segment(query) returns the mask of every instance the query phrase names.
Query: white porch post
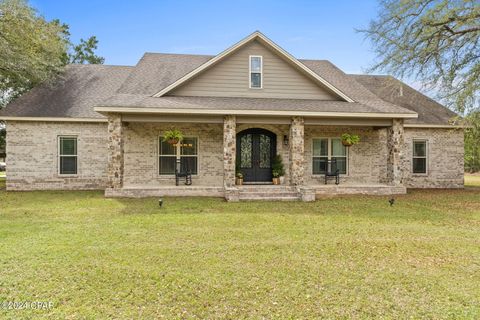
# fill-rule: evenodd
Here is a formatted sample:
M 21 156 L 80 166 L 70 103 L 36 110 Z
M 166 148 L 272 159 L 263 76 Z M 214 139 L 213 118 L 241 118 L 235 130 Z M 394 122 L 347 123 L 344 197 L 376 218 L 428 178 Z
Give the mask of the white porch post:
M 403 151 L 404 145 L 404 123 L 403 119 L 393 119 L 391 127 L 387 129 L 387 147 L 388 151 L 387 166 L 387 179 L 389 183 L 393 185 L 398 186 L 403 184 L 404 170 L 404 155 Z
M 236 153 L 236 117 L 233 115 L 226 115 L 224 118 L 223 143 L 224 154 L 223 158 L 224 168 L 224 188 L 231 188 L 235 186 L 235 175 Z
M 289 140 L 290 142 L 290 181 L 291 185 L 298 186 L 302 186 L 304 183 L 305 161 L 304 158 L 304 117 L 293 117 L 291 121 L 289 134 L 290 136 Z
M 121 115 L 117 114 L 110 114 L 108 117 L 108 168 L 107 173 L 108 179 L 108 183 L 107 188 L 118 189 L 122 188 L 123 184 L 124 162 L 124 152 L 123 129 L 123 125 Z

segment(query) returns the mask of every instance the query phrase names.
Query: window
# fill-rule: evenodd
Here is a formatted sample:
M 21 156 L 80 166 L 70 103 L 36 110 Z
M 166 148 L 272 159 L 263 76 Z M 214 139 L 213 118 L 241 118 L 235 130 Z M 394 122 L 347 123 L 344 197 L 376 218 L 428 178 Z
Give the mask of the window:
M 342 143 L 340 138 L 322 138 L 320 139 L 313 139 L 313 159 L 312 168 L 313 174 L 324 174 L 326 170 L 327 160 L 336 159 L 337 163 L 337 168 L 339 169 L 341 174 L 347 174 L 347 165 L 348 160 L 347 153 L 347 149 Z
M 250 56 L 250 88 L 256 88 L 261 89 L 262 87 L 262 82 L 263 64 L 263 60 L 262 56 Z
M 413 157 L 412 161 L 413 167 L 413 173 L 416 174 L 426 174 L 427 172 L 427 141 L 425 140 L 414 140 L 413 143 Z
M 198 139 L 191 137 L 185 137 L 181 143 L 180 150 L 180 159 L 181 171 L 184 172 L 190 170 L 193 175 L 196 175 L 198 172 Z M 176 167 L 176 150 L 177 146 L 169 144 L 168 142 L 164 142 L 162 136 L 159 139 L 159 175 L 174 175 Z
M 59 174 L 69 175 L 73 175 L 77 174 L 77 138 L 72 136 L 68 137 L 64 136 L 59 138 Z

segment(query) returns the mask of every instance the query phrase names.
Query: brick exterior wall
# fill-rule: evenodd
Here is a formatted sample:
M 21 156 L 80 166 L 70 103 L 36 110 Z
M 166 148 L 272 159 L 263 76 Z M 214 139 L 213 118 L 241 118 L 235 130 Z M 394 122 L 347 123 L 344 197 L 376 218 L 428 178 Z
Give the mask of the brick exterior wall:
M 124 187 L 141 186 L 149 187 L 167 185 L 175 187 L 175 180 L 174 175 L 168 176 L 159 176 L 158 156 L 159 138 L 167 130 L 174 128 L 179 129 L 187 137 L 198 137 L 198 175 L 192 176 L 193 186 L 218 186 L 223 187 L 223 124 L 185 123 L 136 123 L 132 122 L 124 125 L 124 176 L 123 183 Z
M 7 121 L 7 190 L 86 189 L 105 189 L 107 185 L 108 143 L 107 123 L 18 122 Z M 198 137 L 199 158 L 199 174 L 193 177 L 193 185 L 197 187 L 205 186 L 223 188 L 224 176 L 223 124 L 183 123 L 168 124 L 158 123 L 123 123 L 124 151 L 124 173 L 123 184 L 124 188 L 137 187 L 174 186 L 174 176 L 158 176 L 158 140 L 164 131 L 173 128 L 178 128 L 187 136 Z M 455 188 L 463 186 L 463 130 L 405 128 L 403 149 L 404 185 L 411 188 Z M 387 170 L 388 149 L 387 144 L 387 128 L 375 129 L 368 127 L 306 126 L 305 127 L 305 168 L 304 179 L 306 187 L 323 184 L 322 176 L 312 176 L 312 137 L 338 137 L 345 132 L 358 133 L 362 140 L 359 144 L 349 148 L 349 163 L 348 174 L 341 177 L 341 185 L 351 185 L 366 184 L 375 185 L 388 183 Z M 74 177 L 63 177 L 58 174 L 58 139 L 59 135 L 74 135 L 78 137 L 78 175 Z M 290 147 L 283 144 L 283 135 L 289 135 L 290 125 L 266 125 L 236 124 L 236 133 L 249 128 L 264 128 L 277 134 L 277 152 L 282 154 L 287 174 L 286 183 L 289 183 Z M 411 175 L 413 139 L 424 139 L 428 141 L 428 175 Z
M 348 148 L 348 167 L 346 175 L 341 175 L 340 184 L 380 184 L 387 174 L 387 138 L 386 129 L 374 129 L 370 127 L 311 126 L 306 125 L 305 128 L 305 160 L 306 164 L 305 175 L 305 184 L 312 185 L 324 184 L 324 175 L 314 175 L 312 166 L 313 142 L 313 138 L 338 138 L 345 132 L 357 134 L 361 137 L 361 142 Z
M 54 122 L 25 122 L 7 121 L 7 190 L 55 190 L 105 189 L 106 185 L 107 153 L 107 123 L 76 123 Z M 78 174 L 74 177 L 66 177 L 58 174 L 58 139 L 59 135 L 72 135 L 77 136 L 78 160 Z
M 463 188 L 464 182 L 464 130 L 452 129 L 405 128 L 405 159 L 404 164 L 405 168 L 404 181 L 404 185 L 408 188 Z M 412 174 L 412 166 L 413 144 L 413 139 L 422 139 L 427 140 L 427 175 Z

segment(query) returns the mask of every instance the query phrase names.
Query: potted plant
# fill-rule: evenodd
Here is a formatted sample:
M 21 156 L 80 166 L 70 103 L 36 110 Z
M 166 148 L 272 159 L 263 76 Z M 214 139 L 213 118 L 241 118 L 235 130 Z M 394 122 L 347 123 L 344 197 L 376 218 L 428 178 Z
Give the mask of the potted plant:
M 168 130 L 164 133 L 163 140 L 163 141 L 173 145 L 175 145 L 179 142 L 183 140 L 183 136 L 182 132 L 176 129 L 171 129 L 173 130 Z
M 272 181 L 274 185 L 279 185 L 280 183 L 280 173 L 276 170 L 272 170 L 272 174 L 273 178 Z
M 284 184 L 284 179 L 285 171 L 282 158 L 281 155 L 276 155 L 273 160 L 272 163 L 272 174 L 273 176 L 273 171 L 276 171 L 278 175 L 280 184 Z
M 341 137 L 342 143 L 343 145 L 348 147 L 359 143 L 360 142 L 360 138 L 358 135 L 354 134 L 343 133 Z
M 243 176 L 242 172 L 237 172 L 236 175 L 236 184 L 239 185 L 243 185 Z

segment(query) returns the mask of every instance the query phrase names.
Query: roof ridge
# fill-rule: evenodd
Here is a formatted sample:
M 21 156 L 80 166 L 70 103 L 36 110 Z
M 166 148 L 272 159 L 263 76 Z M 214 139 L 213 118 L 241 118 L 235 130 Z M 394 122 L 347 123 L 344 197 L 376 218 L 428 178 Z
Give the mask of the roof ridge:
M 194 56 L 209 57 L 213 57 L 216 55 L 212 54 L 199 54 L 181 53 L 174 53 L 156 52 L 150 52 L 146 51 L 148 52 L 144 52 L 143 56 L 148 55 L 162 55 L 181 56 Z
M 388 77 L 399 80 L 400 79 L 398 79 L 391 75 L 372 74 L 363 74 L 351 73 L 347 73 L 347 75 L 352 76 L 363 76 L 380 77 Z
M 119 68 L 123 68 L 127 67 L 128 68 L 135 68 L 135 66 L 133 65 L 119 65 L 101 64 L 84 64 L 70 63 L 65 66 L 67 67 L 91 67 L 89 68 L 98 67 Z

